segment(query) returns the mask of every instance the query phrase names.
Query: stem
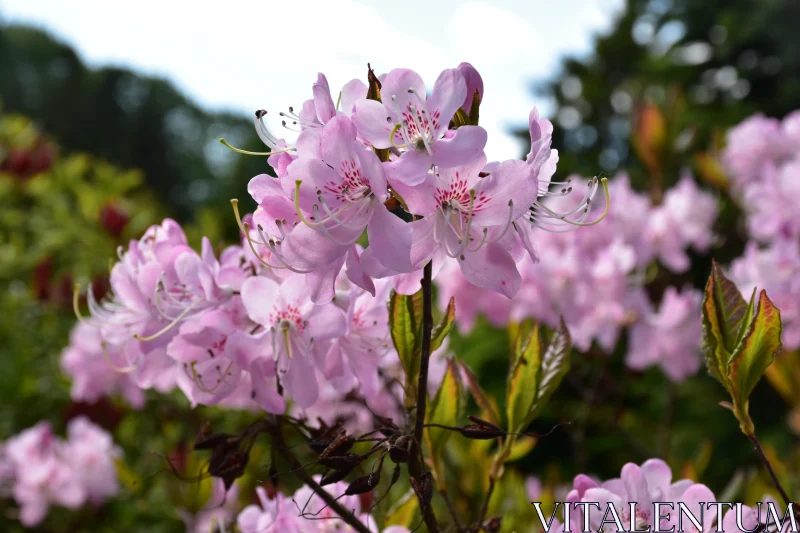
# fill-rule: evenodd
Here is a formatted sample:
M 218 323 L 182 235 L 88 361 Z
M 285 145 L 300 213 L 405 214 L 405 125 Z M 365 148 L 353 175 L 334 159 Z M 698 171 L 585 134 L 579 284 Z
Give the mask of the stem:
M 483 525 L 487 513 L 490 500 L 494 490 L 495 484 L 494 477 L 490 476 L 489 479 L 489 487 L 483 504 L 481 509 L 477 526 L 476 531 L 480 531 Z
M 414 437 L 417 442 L 421 443 L 422 439 L 426 410 L 428 377 L 431 341 L 431 336 L 433 327 L 432 308 L 432 263 L 430 261 L 424 268 L 424 274 L 422 282 L 423 300 L 423 314 L 420 369 L 417 391 L 417 412 L 414 433 Z
M 410 476 L 417 482 L 422 483 L 425 468 L 422 453 L 422 442 L 426 410 L 428 377 L 431 342 L 431 336 L 433 327 L 432 308 L 432 263 L 428 262 L 424 268 L 422 284 L 423 298 L 423 314 L 420 368 L 417 389 L 416 418 L 408 468 Z M 425 503 L 420 497 L 420 507 L 424 521 L 430 533 L 439 533 L 439 527 L 429 501 Z
M 782 486 L 777 477 L 768 458 L 766 456 L 755 433 L 748 435 L 747 436 L 753 445 L 755 450 L 768 471 L 775 487 L 778 491 L 784 501 L 784 504 L 788 507 L 792 502 L 788 495 Z
M 449 497 L 445 488 L 438 491 L 446 503 L 449 512 L 453 520 L 456 531 L 460 533 L 465 531 L 464 527 L 461 523 L 457 515 L 457 513 L 452 502 Z
M 279 423 L 272 426 L 272 435 L 277 449 L 282 456 L 291 463 L 301 479 L 307 485 L 346 523 L 359 533 L 372 533 L 354 514 L 353 512 L 345 508 L 330 494 L 321 487 L 305 469 L 294 455 L 289 451 L 284 442 L 281 425 Z

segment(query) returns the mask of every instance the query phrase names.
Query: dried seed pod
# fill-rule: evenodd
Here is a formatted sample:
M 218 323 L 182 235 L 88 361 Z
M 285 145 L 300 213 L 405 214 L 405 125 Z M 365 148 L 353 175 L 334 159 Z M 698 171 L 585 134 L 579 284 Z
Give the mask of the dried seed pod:
M 410 440 L 405 436 L 401 436 L 390 443 L 389 456 L 392 461 L 397 464 L 404 463 L 408 463 L 410 456 Z
M 459 432 L 466 438 L 480 440 L 486 440 L 496 438 L 505 435 L 505 431 L 499 428 L 495 428 L 478 424 L 467 424 L 459 428 Z
M 322 465 L 337 470 L 344 470 L 353 468 L 362 462 L 363 458 L 361 455 L 350 453 L 338 456 L 332 456 L 321 458 L 318 462 Z
M 345 495 L 357 495 L 372 491 L 380 483 L 380 470 L 367 475 L 361 476 L 352 481 L 345 491 Z
M 353 469 L 348 470 L 335 470 L 326 475 L 320 480 L 319 485 L 324 487 L 324 486 L 336 483 L 343 480 Z
M 413 478 L 410 480 L 413 489 L 421 503 L 421 509 L 425 510 L 428 508 L 432 499 L 433 491 L 433 487 L 432 476 L 430 472 L 425 472 L 419 481 Z

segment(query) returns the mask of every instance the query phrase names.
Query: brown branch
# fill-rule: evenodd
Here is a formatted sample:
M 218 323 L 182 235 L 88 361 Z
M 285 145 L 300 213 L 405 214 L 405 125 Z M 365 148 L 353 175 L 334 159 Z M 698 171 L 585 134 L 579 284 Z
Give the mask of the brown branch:
M 768 471 L 774 485 L 784 501 L 784 504 L 788 507 L 792 502 L 785 490 L 782 486 L 775 473 L 769 460 L 765 454 L 756 435 L 754 433 L 747 436 L 753 445 L 755 450 Z
M 486 497 L 482 506 L 480 513 L 478 522 L 475 531 L 480 531 L 483 525 L 487 513 L 490 500 L 494 490 L 495 484 L 494 478 L 490 476 L 489 479 L 489 488 L 487 492 Z
M 449 512 L 453 520 L 456 531 L 460 533 L 464 532 L 465 530 L 459 519 L 456 511 L 453 504 L 448 495 L 446 489 L 440 489 L 439 492 L 446 504 Z
M 346 523 L 359 533 L 371 533 L 369 528 L 358 519 L 353 512 L 343 507 L 331 494 L 324 490 L 302 466 L 299 461 L 288 449 L 284 441 L 280 421 L 276 424 L 270 424 L 271 433 L 274 440 L 275 447 L 278 451 L 286 460 L 290 462 L 303 482 L 309 486 L 328 506 L 332 510 Z
M 432 263 L 428 262 L 424 268 L 422 281 L 423 301 L 423 314 L 420 369 L 417 387 L 416 418 L 408 468 L 410 476 L 418 483 L 422 484 L 425 468 L 422 453 L 422 442 L 426 411 L 428 375 L 431 346 L 431 336 L 433 327 L 432 306 Z M 438 533 L 439 529 L 435 515 L 429 501 L 423 501 L 422 494 L 418 493 L 420 508 L 425 523 L 430 533 Z

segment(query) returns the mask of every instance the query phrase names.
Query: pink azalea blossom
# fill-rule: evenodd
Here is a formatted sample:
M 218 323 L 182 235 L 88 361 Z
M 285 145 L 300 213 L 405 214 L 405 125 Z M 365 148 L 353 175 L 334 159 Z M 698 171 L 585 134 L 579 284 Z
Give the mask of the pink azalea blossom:
M 455 113 L 467 100 L 467 83 L 459 69 L 450 69 L 442 72 L 435 83 L 430 97 L 426 97 L 425 85 L 419 74 L 407 69 L 396 69 L 388 73 L 383 81 L 381 91 L 383 103 L 364 99 L 355 103 L 354 120 L 360 135 L 376 148 L 396 148 L 401 155 L 389 164 L 389 180 L 410 186 L 423 183 L 432 164 L 442 169 L 468 164 L 482 155 L 487 139 L 486 131 L 478 126 L 462 126 L 452 133 L 448 132 L 450 121 Z
M 104 349 L 99 329 L 88 324 L 78 322 L 70 335 L 70 344 L 61 354 L 61 365 L 63 370 L 72 379 L 71 396 L 73 400 L 94 403 L 102 397 L 120 393 L 128 403 L 140 409 L 144 404 L 145 400 L 144 392 L 128 374 L 117 370 L 121 366 L 125 366 L 127 362 L 117 346 L 108 346 Z
M 686 289 L 679 293 L 675 287 L 667 287 L 657 313 L 649 309 L 630 330 L 630 341 L 626 364 L 630 368 L 640 370 L 653 366 L 660 366 L 668 378 L 678 383 L 697 372 L 701 365 L 700 347 L 701 327 L 700 323 L 702 294 L 698 290 Z
M 3 446 L 5 474 L 12 482 L 12 495 L 20 509 L 20 520 L 25 527 L 33 527 L 42 522 L 52 504 L 76 510 L 87 503 L 99 504 L 116 494 L 119 490 L 114 462 L 121 454 L 107 433 L 82 417 L 71 421 L 68 426 L 68 439 L 64 441 L 53 434 L 49 423 L 42 422 L 9 439 Z
M 212 478 L 212 484 L 211 495 L 208 500 L 198 512 L 194 514 L 179 508 L 178 513 L 186 527 L 186 533 L 207 533 L 217 531 L 225 533 L 226 527 L 233 525 L 238 509 L 239 487 L 235 482 L 226 493 L 223 480 L 219 478 Z
M 781 311 L 782 329 L 782 341 L 785 347 L 790 350 L 800 347 L 800 278 L 797 274 L 800 270 L 800 246 L 796 240 L 785 240 L 781 239 L 761 250 L 755 242 L 748 243 L 744 255 L 731 264 L 730 276 L 747 299 L 756 288 L 766 290 L 770 298 Z
M 654 529 L 659 526 L 661 530 L 669 529 L 673 525 L 677 527 L 678 513 L 670 513 L 670 519 L 662 519 L 658 525 L 654 522 L 658 519 L 653 516 L 653 502 L 671 502 L 677 510 L 677 502 L 683 502 L 694 516 L 700 516 L 701 503 L 711 502 L 715 501 L 713 493 L 704 485 L 685 479 L 673 482 L 672 473 L 668 465 L 660 459 L 650 459 L 640 466 L 630 463 L 623 466 L 620 478 L 612 479 L 601 483 L 583 474 L 578 475 L 574 480 L 573 489 L 567 496 L 566 501 L 572 504 L 579 502 L 597 502 L 600 506 L 600 511 L 590 507 L 590 525 L 593 530 L 598 529 L 607 505 L 612 505 L 616 511 L 624 530 L 629 530 L 631 524 L 630 503 L 636 503 L 636 515 L 632 520 L 637 529 L 645 529 L 649 526 Z M 576 508 L 571 514 L 571 530 L 582 531 L 583 523 L 583 514 L 580 508 Z M 698 533 L 693 524 L 685 519 L 683 525 L 687 532 Z M 607 531 L 619 531 L 613 523 L 606 522 L 602 527 Z M 710 521 L 704 521 L 704 532 L 712 531 L 713 527 Z
M 347 117 L 337 117 L 330 120 L 323 128 L 318 149 L 299 152 L 300 158 L 289 166 L 288 175 L 291 179 L 300 182 L 297 203 L 304 202 L 310 206 L 311 217 L 303 217 L 303 224 L 294 228 L 284 247 L 288 262 L 300 268 L 312 270 L 330 264 L 344 256 L 362 233 L 367 229 L 372 256 L 385 266 L 400 272 L 411 271 L 410 253 L 411 230 L 402 219 L 388 212 L 383 203 L 387 197 L 387 184 L 382 164 L 372 150 L 366 150 L 356 139 L 356 128 Z
M 659 259 L 674 272 L 685 272 L 689 267 L 689 259 L 685 251 L 690 245 L 702 253 L 709 248 L 712 241 L 712 228 L 717 216 L 717 203 L 713 196 L 700 190 L 690 176 L 686 175 L 672 188 L 665 193 L 663 204 L 654 208 L 650 214 L 644 234 L 645 240 L 652 254 Z
M 800 238 L 800 220 L 797 216 L 797 206 L 796 199 L 800 193 L 800 145 L 796 152 L 798 157 L 778 167 L 770 163 L 765 164 L 760 179 L 749 184 L 743 193 L 744 207 L 748 216 L 748 228 L 751 236 L 761 242 L 770 242 L 781 238 L 792 239 Z
M 323 367 L 331 339 L 342 335 L 346 329 L 346 321 L 343 311 L 333 304 L 314 305 L 310 299 L 310 292 L 302 276 L 291 276 L 280 285 L 271 279 L 259 276 L 248 279 L 242 287 L 242 300 L 250 318 L 264 329 L 258 336 L 271 351 L 257 350 L 242 351 L 239 361 L 243 368 L 248 368 L 254 379 L 254 393 L 259 396 L 261 377 L 274 383 L 270 370 L 276 367 L 279 378 L 289 394 L 302 407 L 308 407 L 316 401 L 318 392 L 315 374 L 315 362 Z M 268 412 L 282 412 L 282 401 L 270 392 L 260 403 Z
M 791 144 L 787 139 L 778 120 L 766 117 L 761 114 L 756 114 L 739 124 L 728 132 L 727 143 L 722 159 L 731 176 L 733 185 L 740 191 L 751 182 L 761 179 L 765 164 L 780 161 L 791 151 Z
M 492 172 L 485 176 L 481 174 L 486 161 L 483 156 L 468 165 L 445 169 L 440 168 L 428 175 L 425 182 L 417 188 L 416 194 L 404 196 L 411 212 L 425 217 L 409 224 L 413 231 L 411 257 L 413 265 L 419 269 L 432 259 L 437 270 L 448 257 L 456 259 L 464 276 L 474 285 L 491 289 L 512 298 L 519 289 L 521 280 L 516 264 L 522 251 L 510 230 L 513 222 L 525 214 L 538 197 L 537 180 L 530 166 L 521 161 L 507 161 L 497 164 Z M 400 292 L 417 292 L 419 285 L 412 282 L 421 279 L 418 271 L 403 277 L 397 287 Z

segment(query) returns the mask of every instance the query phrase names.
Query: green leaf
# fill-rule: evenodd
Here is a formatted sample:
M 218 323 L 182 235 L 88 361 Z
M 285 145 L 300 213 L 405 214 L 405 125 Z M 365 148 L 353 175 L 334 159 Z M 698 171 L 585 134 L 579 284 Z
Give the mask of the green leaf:
M 400 295 L 393 291 L 390 298 L 389 306 L 390 328 L 391 336 L 406 375 L 406 384 L 415 384 L 419 373 L 420 358 L 417 349 L 421 339 L 422 301 L 421 290 L 412 296 Z
M 431 337 L 431 353 L 438 349 L 449 334 L 454 324 L 455 316 L 455 309 L 454 298 L 451 297 L 445 312 L 438 324 L 433 329 Z
M 728 374 L 737 407 L 745 409 L 752 391 L 781 348 L 781 321 L 780 312 L 767 296 L 766 291 L 762 290 L 760 294 L 757 310 L 748 325 L 729 363 L 729 370 Z
M 539 374 L 535 401 L 529 414 L 529 423 L 541 411 L 568 371 L 570 366 L 569 355 L 571 348 L 571 338 L 562 316 L 558 328 L 554 331 L 543 357 Z
M 432 424 L 455 427 L 458 423 L 462 407 L 462 388 L 457 367 L 453 359 L 448 359 L 447 368 L 441 385 L 430 405 L 426 422 Z M 429 427 L 425 429 L 424 438 L 428 445 L 430 455 L 428 458 L 436 476 L 437 485 L 444 483 L 444 473 L 441 462 L 445 444 L 454 431 L 438 427 Z
M 746 303 L 735 284 L 725 277 L 717 262 L 712 261 L 712 271 L 706 287 L 703 305 L 703 312 L 709 323 L 711 333 L 716 341 L 718 349 L 723 347 L 729 354 L 734 350 L 738 334 L 747 310 Z
M 501 422 L 497 406 L 495 400 L 484 392 L 477 378 L 468 366 L 462 361 L 457 361 L 462 370 L 462 375 L 466 377 L 467 385 L 476 403 L 482 412 L 482 416 L 488 421 L 499 426 Z
M 509 432 L 518 432 L 524 429 L 528 415 L 536 399 L 538 375 L 541 364 L 542 350 L 539 325 L 535 324 L 525 343 L 520 348 L 516 355 L 509 377 L 507 386 L 506 405 Z
M 535 446 L 538 440 L 534 437 L 527 436 L 516 439 L 510 447 L 506 460 L 506 462 L 514 461 L 525 457 Z

